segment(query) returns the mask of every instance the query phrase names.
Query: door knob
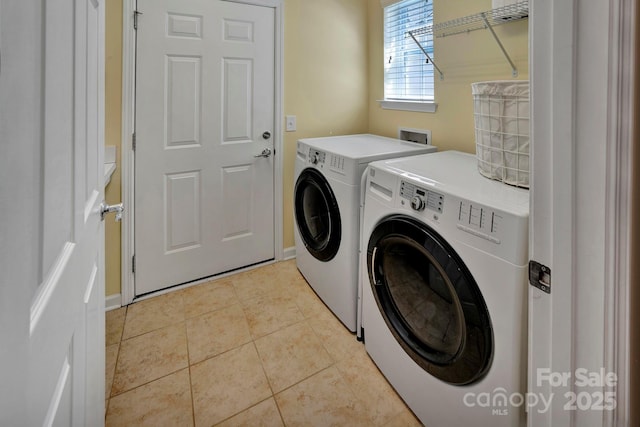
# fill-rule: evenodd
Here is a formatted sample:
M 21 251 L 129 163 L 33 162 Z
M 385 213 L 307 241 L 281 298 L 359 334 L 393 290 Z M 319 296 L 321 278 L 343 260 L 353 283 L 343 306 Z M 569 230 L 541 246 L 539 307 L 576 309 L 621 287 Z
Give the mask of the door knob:
M 265 148 L 260 154 L 253 156 L 257 158 L 259 157 L 263 157 L 267 158 L 271 156 L 272 152 L 269 148 Z
M 105 220 L 104 219 L 105 214 L 113 212 L 117 212 L 115 218 L 116 222 L 120 222 L 122 219 L 122 213 L 124 210 L 123 203 L 116 204 L 112 205 L 108 205 L 102 202 L 100 206 L 100 212 L 101 220 Z
M 264 131 L 262 135 L 263 139 L 267 140 L 268 139 L 271 137 L 271 133 L 268 131 Z

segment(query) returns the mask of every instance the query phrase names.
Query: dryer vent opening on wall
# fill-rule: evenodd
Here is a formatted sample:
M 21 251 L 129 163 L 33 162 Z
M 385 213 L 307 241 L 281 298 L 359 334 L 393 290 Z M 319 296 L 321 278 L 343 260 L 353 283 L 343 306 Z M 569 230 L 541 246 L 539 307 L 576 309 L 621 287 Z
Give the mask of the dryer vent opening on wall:
M 398 139 L 425 144 L 432 145 L 431 131 L 427 130 L 407 128 L 398 128 Z

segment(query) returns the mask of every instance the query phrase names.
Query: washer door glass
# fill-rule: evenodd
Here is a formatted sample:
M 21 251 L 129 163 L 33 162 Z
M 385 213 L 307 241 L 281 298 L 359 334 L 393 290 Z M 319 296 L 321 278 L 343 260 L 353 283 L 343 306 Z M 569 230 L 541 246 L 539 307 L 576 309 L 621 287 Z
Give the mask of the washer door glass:
M 425 370 L 445 382 L 457 385 L 469 384 L 481 379 L 488 370 L 491 363 L 493 351 L 493 334 L 488 310 L 478 286 L 461 259 L 446 241 L 428 226 L 404 215 L 395 215 L 384 219 L 374 230 L 368 243 L 368 267 L 369 277 L 375 299 L 384 319 L 397 341 L 412 359 Z
M 341 237 L 341 226 L 340 215 L 336 198 L 326 178 L 318 170 L 311 168 L 307 168 L 300 175 L 296 182 L 294 193 L 294 206 L 296 222 L 301 238 L 309 252 L 317 259 L 325 262 L 334 258 L 339 249 Z

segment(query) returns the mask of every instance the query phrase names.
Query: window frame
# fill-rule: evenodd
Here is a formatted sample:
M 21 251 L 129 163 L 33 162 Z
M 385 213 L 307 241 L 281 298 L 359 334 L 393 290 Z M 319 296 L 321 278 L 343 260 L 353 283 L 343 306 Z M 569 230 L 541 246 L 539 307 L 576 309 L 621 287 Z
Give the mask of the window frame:
M 409 99 L 403 99 L 400 97 L 389 97 L 386 86 L 387 84 L 387 69 L 385 68 L 383 76 L 383 99 L 378 101 L 382 109 L 398 110 L 422 112 L 436 112 L 437 108 L 437 104 L 435 101 L 435 70 L 432 64 L 430 65 L 432 77 L 431 85 L 433 85 L 433 99 L 423 100 Z M 379 0 L 383 9 L 383 39 L 385 37 L 387 26 L 386 8 L 409 0 Z M 383 42 L 383 48 L 386 56 L 387 47 L 387 43 L 385 39 Z M 419 51 L 418 45 L 415 49 Z M 414 43 L 411 39 L 409 43 Z M 426 25 L 433 22 L 427 22 Z

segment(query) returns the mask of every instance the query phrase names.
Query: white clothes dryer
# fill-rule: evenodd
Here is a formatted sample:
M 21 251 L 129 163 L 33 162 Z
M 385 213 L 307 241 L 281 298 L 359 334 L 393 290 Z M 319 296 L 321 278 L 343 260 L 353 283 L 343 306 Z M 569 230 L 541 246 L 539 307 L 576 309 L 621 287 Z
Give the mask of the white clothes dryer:
M 409 142 L 367 134 L 303 139 L 298 141 L 294 177 L 294 231 L 297 267 L 316 293 L 350 331 L 356 330 L 358 276 L 358 261 L 361 184 L 363 173 L 368 163 L 375 160 L 426 153 L 437 151 L 435 146 Z
M 522 399 L 526 393 L 528 224 L 529 206 L 529 191 L 487 179 L 478 173 L 475 156 L 463 153 L 446 151 L 433 154 L 371 163 L 367 171 L 362 229 L 361 266 L 362 323 L 366 351 L 399 394 L 422 422 L 431 427 L 468 426 L 524 426 L 525 408 Z

